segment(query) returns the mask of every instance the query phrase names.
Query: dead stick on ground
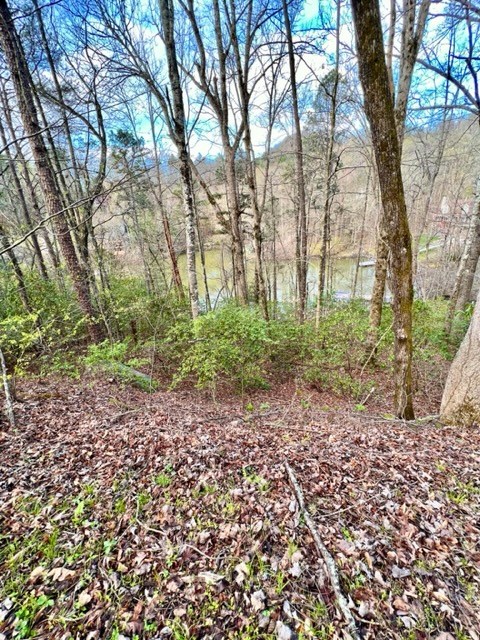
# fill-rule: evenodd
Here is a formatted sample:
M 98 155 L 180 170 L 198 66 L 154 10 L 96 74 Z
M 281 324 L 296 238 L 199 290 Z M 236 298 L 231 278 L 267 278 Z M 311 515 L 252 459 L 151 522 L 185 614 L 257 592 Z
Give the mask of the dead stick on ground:
M 325 563 L 331 583 L 333 589 L 340 609 L 347 623 L 349 633 L 355 640 L 359 639 L 354 618 L 348 606 L 346 599 L 341 590 L 337 569 L 333 558 L 321 539 L 316 527 L 306 508 L 302 490 L 290 465 L 285 462 L 285 465 L 289 479 L 293 487 L 301 512 L 308 527 L 312 535 L 317 548 Z

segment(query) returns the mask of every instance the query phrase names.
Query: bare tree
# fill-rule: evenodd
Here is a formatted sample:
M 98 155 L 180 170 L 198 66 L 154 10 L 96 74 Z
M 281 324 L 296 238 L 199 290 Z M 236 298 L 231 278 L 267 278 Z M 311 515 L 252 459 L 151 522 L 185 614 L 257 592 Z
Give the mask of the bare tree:
M 194 193 L 192 175 L 190 166 L 186 126 L 186 118 L 175 42 L 174 21 L 174 11 L 173 0 L 159 0 L 160 12 L 163 31 L 163 36 L 168 66 L 168 72 L 172 96 L 172 104 L 166 102 L 170 117 L 172 134 L 178 153 L 185 212 L 186 231 L 187 265 L 191 311 L 194 318 L 198 316 L 199 310 L 198 288 L 196 268 L 195 249 L 195 216 Z
M 103 337 L 103 332 L 97 321 L 84 271 L 78 260 L 67 223 L 63 214 L 63 204 L 48 157 L 47 149 L 44 142 L 32 91 L 32 80 L 26 61 L 24 51 L 15 27 L 10 10 L 5 0 L 0 0 L 0 41 L 9 69 L 19 105 L 21 118 L 25 132 L 28 136 L 36 168 L 39 176 L 46 205 L 49 215 L 54 216 L 55 223 L 63 256 L 67 265 L 81 309 L 84 314 L 92 341 L 100 341 Z
M 480 39 L 480 24 L 478 20 L 480 5 L 473 1 L 453 0 L 450 7 L 449 21 L 445 27 L 449 33 L 449 45 L 446 57 L 439 55 L 435 49 L 425 47 L 424 55 L 418 61 L 427 72 L 433 72 L 446 83 L 447 91 L 449 86 L 454 87 L 453 103 L 447 106 L 473 114 L 480 125 L 480 72 L 478 50 Z M 463 309 L 472 296 L 472 289 L 475 275 L 480 258 L 480 177 L 477 173 L 476 198 L 468 236 L 457 271 L 454 289 L 451 299 L 445 327 L 448 334 L 452 331 L 454 315 L 458 311 Z
M 234 274 L 234 283 L 237 299 L 246 304 L 248 295 L 244 249 L 244 236 L 242 226 L 242 208 L 239 196 L 236 162 L 236 156 L 243 134 L 244 123 L 242 122 L 235 132 L 231 133 L 231 118 L 228 88 L 227 58 L 231 44 L 229 39 L 225 44 L 222 26 L 222 14 L 219 0 L 212 0 L 213 26 L 213 37 L 215 56 L 207 55 L 205 42 L 193 0 L 181 0 L 180 3 L 190 24 L 197 51 L 194 69 L 184 68 L 190 79 L 205 96 L 212 110 L 218 124 L 223 152 L 226 192 L 232 241 L 232 251 Z M 215 64 L 212 68 L 209 61 Z
M 375 155 L 383 208 L 387 231 L 392 280 L 395 347 L 394 377 L 395 381 L 395 413 L 403 419 L 413 419 L 412 350 L 412 311 L 413 297 L 411 241 L 401 171 L 401 152 L 397 134 L 393 100 L 390 89 L 384 49 L 379 5 L 378 0 L 351 0 L 356 35 L 359 72 L 364 94 L 365 111 L 370 124 L 373 150 Z
M 391 1 L 391 16 L 387 54 L 389 86 L 394 102 L 394 109 L 396 128 L 399 141 L 400 153 L 402 153 L 403 142 L 405 131 L 408 100 L 414 70 L 425 29 L 431 0 L 421 0 L 417 10 L 417 0 L 403 0 L 400 57 L 397 85 L 395 89 L 393 80 L 394 74 L 392 65 L 397 13 L 395 0 Z M 385 215 L 381 215 L 378 224 L 378 236 L 376 250 L 375 276 L 372 292 L 370 310 L 370 333 L 367 348 L 369 353 L 376 343 L 381 320 L 388 268 L 388 234 Z
M 303 143 L 300 118 L 297 85 L 295 51 L 293 42 L 291 22 L 287 0 L 282 0 L 285 34 L 287 43 L 291 93 L 292 109 L 294 128 L 295 158 L 295 170 L 296 188 L 295 197 L 296 235 L 296 276 L 297 298 L 297 314 L 300 321 L 304 319 L 307 300 L 307 271 L 308 267 L 307 254 L 307 218 L 305 184 L 303 161 Z
M 317 328 L 319 326 L 325 288 L 326 268 L 330 238 L 331 212 L 331 207 L 334 194 L 333 184 L 335 173 L 334 147 L 336 139 L 336 124 L 338 105 L 338 96 L 340 77 L 339 71 L 340 59 L 340 34 L 341 0 L 336 0 L 336 34 L 335 63 L 332 80 L 329 87 L 327 82 L 323 83 L 324 90 L 328 97 L 329 118 L 325 162 L 324 193 L 324 198 L 322 228 L 322 245 L 319 266 L 319 274 L 316 319 Z

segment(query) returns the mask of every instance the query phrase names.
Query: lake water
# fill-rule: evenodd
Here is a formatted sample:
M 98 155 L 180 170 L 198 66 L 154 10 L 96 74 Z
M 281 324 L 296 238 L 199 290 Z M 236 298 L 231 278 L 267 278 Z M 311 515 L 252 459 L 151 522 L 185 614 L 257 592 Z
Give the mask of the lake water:
M 226 250 L 214 249 L 205 252 L 205 257 L 208 287 L 212 304 L 217 300 L 225 299 L 232 295 L 232 271 L 230 253 Z M 347 299 L 351 296 L 355 274 L 356 260 L 351 258 L 338 258 L 333 261 L 333 275 L 332 279 L 334 296 L 339 299 Z M 277 264 L 277 301 L 293 302 L 295 298 L 295 261 L 285 261 Z M 374 276 L 374 266 L 359 268 L 356 292 L 356 296 L 368 299 L 371 294 Z M 312 258 L 309 262 L 307 281 L 309 299 L 314 300 L 317 294 L 318 284 L 319 258 Z M 254 258 L 253 254 L 248 254 L 246 259 L 248 284 L 253 284 L 254 278 Z M 197 254 L 197 271 L 200 297 L 204 299 L 205 291 L 200 259 Z M 179 266 L 184 282 L 186 282 L 186 255 L 180 255 L 179 260 Z M 266 269 L 271 287 L 273 280 L 273 267 L 272 263 L 266 263 Z

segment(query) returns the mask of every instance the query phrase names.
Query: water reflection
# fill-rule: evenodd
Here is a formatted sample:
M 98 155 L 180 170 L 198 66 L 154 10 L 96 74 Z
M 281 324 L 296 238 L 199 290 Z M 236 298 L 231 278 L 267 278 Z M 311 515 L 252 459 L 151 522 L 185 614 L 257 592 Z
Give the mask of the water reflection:
M 232 296 L 233 287 L 231 260 L 229 250 L 212 249 L 205 252 L 205 259 L 208 287 L 212 303 Z M 266 263 L 269 297 L 273 299 L 274 295 L 272 290 L 276 278 L 276 293 L 278 302 L 293 302 L 295 298 L 295 261 L 286 261 L 277 263 L 276 274 L 272 263 Z M 332 264 L 332 272 L 329 276 L 329 291 L 335 298 L 347 300 L 351 297 L 355 277 L 356 259 L 348 258 L 336 258 Z M 356 288 L 356 297 L 370 299 L 374 276 L 374 266 L 359 267 Z M 309 262 L 307 280 L 308 294 L 309 300 L 315 300 L 318 289 L 319 258 L 312 258 Z M 246 259 L 248 284 L 253 286 L 254 278 L 254 257 L 250 254 Z M 197 257 L 197 267 L 199 291 L 201 298 L 205 298 L 205 289 L 201 264 L 199 255 Z M 179 258 L 179 265 L 182 276 L 186 282 L 186 256 L 182 254 Z

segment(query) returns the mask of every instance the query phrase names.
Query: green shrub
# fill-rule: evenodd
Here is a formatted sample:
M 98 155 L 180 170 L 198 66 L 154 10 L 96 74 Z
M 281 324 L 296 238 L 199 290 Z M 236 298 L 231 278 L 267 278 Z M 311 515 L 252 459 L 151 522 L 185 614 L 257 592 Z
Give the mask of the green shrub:
M 266 386 L 265 370 L 270 342 L 267 323 L 261 316 L 258 310 L 227 303 L 217 310 L 199 317 L 193 321 L 187 320 L 176 324 L 169 332 L 167 342 L 171 345 L 179 361 L 179 366 L 173 380 L 173 386 L 190 376 L 194 377 L 197 387 L 214 389 L 220 378 L 233 383 L 242 388 Z
M 147 291 L 144 281 L 137 277 L 112 277 L 110 281 L 110 291 L 104 298 L 103 304 L 107 312 L 107 319 L 111 325 L 114 333 L 118 339 L 122 339 L 135 333 L 134 339 L 145 340 L 154 335 L 164 338 L 172 324 L 189 315 L 187 303 L 178 299 L 176 295 L 169 293 L 162 295 L 151 295 Z
M 90 367 L 116 362 L 122 362 L 125 358 L 130 345 L 128 341 L 113 342 L 106 340 L 98 344 L 93 344 L 88 347 L 87 355 L 83 359 L 85 364 Z
M 452 349 L 444 330 L 445 321 L 448 308 L 448 301 L 438 298 L 439 299 L 423 301 L 418 299 L 414 301 L 413 310 L 413 338 L 415 357 L 425 360 L 440 356 L 444 358 L 450 359 L 453 355 Z
M 54 280 L 45 281 L 35 272 L 24 271 L 26 293 L 31 306 L 36 311 L 28 313 L 22 305 L 18 296 L 17 285 L 13 281 L 10 273 L 3 271 L 0 275 L 0 293 L 2 300 L 0 307 L 0 342 L 13 374 L 22 374 L 35 361 L 39 360 L 40 365 L 48 357 L 85 337 L 85 322 L 79 311 L 75 300 L 68 288 L 64 289 Z
M 270 363 L 274 372 L 282 374 L 288 374 L 296 370 L 299 366 L 309 362 L 316 347 L 316 333 L 313 323 L 307 322 L 300 324 L 291 312 L 279 315 L 278 317 L 268 323 L 269 350 Z
M 88 367 L 93 369 L 97 368 L 116 376 L 126 383 L 132 384 L 145 391 L 153 391 L 158 388 L 158 384 L 149 376 L 134 368 L 150 363 L 148 360 L 136 357 L 127 359 L 127 355 L 131 347 L 130 341 L 128 339 L 124 341 L 113 342 L 106 340 L 99 344 L 89 345 L 87 354 L 83 359 L 83 363 Z

